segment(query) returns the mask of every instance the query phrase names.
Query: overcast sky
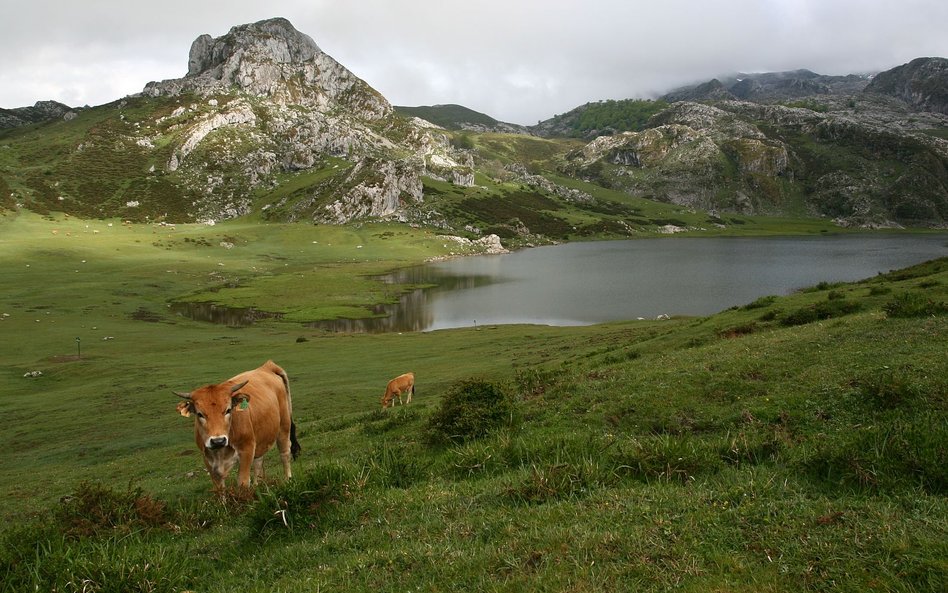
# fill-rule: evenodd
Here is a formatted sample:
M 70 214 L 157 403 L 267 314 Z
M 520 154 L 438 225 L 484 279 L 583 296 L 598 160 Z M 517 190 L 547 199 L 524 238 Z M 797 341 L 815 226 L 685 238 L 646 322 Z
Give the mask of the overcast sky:
M 278 16 L 287 18 L 321 48 L 397 105 L 460 104 L 504 121 L 530 125 L 590 101 L 605 99 L 650 98 L 682 85 L 729 73 L 809 69 L 825 75 L 881 71 L 922 56 L 948 57 L 948 3 L 944 0 L 262 0 L 164 0 L 156 3 L 127 0 L 4 0 L 0 28 L 0 108 L 22 107 L 50 98 L 73 106 L 102 104 L 140 91 L 148 81 L 182 77 L 186 73 L 190 43 L 204 32 L 218 38 L 232 26 Z

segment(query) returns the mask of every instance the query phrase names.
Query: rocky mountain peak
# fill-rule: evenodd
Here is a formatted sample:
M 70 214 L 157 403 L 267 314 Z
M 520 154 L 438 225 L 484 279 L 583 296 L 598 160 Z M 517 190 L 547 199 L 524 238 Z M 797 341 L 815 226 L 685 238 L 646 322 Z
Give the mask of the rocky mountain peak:
M 899 98 L 918 110 L 948 114 L 948 59 L 937 57 L 924 57 L 915 59 L 908 63 L 878 74 L 866 88 L 866 92 L 872 92 Z
M 215 39 L 207 34 L 201 35 L 193 42 L 189 53 L 188 76 L 199 76 L 203 74 L 220 79 L 225 65 L 240 54 L 239 59 L 253 59 L 257 61 L 270 61 L 280 64 L 292 63 L 302 64 L 313 59 L 321 50 L 311 38 L 295 29 L 286 18 L 274 18 L 253 23 L 232 27 L 226 35 Z
M 0 109 L 0 130 L 17 127 L 23 125 L 61 119 L 71 120 L 81 108 L 72 108 L 62 103 L 51 100 L 37 101 L 33 106 L 10 109 Z
M 366 119 L 377 119 L 392 114 L 393 108 L 380 94 L 320 49 L 313 39 L 299 31 L 285 18 L 274 18 L 233 27 L 227 34 L 216 38 L 206 34 L 199 36 L 192 44 L 189 54 L 187 75 L 182 78 L 148 83 L 143 91 L 147 96 L 176 95 L 189 92 L 201 95 L 230 94 L 236 91 L 267 98 L 276 103 L 303 105 L 320 109 L 341 107 Z

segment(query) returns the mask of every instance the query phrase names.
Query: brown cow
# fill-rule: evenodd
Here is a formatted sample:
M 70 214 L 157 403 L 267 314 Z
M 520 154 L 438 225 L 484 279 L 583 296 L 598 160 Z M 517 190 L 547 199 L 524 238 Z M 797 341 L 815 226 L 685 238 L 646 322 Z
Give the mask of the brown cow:
M 407 403 L 411 403 L 412 396 L 415 392 L 414 383 L 414 372 L 408 372 L 397 377 L 388 382 L 385 392 L 381 400 L 381 404 L 383 409 L 394 405 L 394 397 L 397 396 L 399 404 L 402 404 L 402 394 L 407 393 Z
M 263 476 L 263 455 L 276 443 L 282 460 L 285 478 L 291 478 L 290 456 L 295 460 L 301 449 L 295 435 L 295 425 L 292 421 L 292 405 L 287 373 L 271 360 L 256 369 L 244 372 L 220 384 L 204 386 L 188 393 L 175 393 L 186 400 L 176 405 L 181 416 L 195 415 L 195 439 L 215 488 L 220 494 L 224 491 L 226 479 L 234 465 L 239 462 L 238 485 L 249 487 L 251 463 L 254 469 L 255 481 Z

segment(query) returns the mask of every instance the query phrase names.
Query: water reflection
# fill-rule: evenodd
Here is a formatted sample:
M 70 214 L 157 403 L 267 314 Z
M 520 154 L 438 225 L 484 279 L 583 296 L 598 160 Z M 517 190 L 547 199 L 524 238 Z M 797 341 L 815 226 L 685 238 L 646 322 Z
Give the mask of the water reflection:
M 181 302 L 171 304 L 170 308 L 173 313 L 193 320 L 213 323 L 230 327 L 247 327 L 260 320 L 269 319 L 281 319 L 283 314 L 263 311 L 252 308 L 239 308 L 227 307 L 205 302 Z
M 323 320 L 305 323 L 305 327 L 320 329 L 333 333 L 378 333 L 423 331 L 432 327 L 434 323 L 434 313 L 431 304 L 435 294 L 477 288 L 498 280 L 487 275 L 454 276 L 436 268 L 425 266 L 418 266 L 375 277 L 378 281 L 388 284 L 424 287 L 410 290 L 401 295 L 397 303 L 376 305 L 368 309 L 371 318 Z M 258 321 L 282 318 L 283 314 L 263 311 L 253 308 L 234 308 L 206 302 L 179 302 L 170 304 L 171 311 L 178 315 L 194 320 L 233 327 L 247 327 Z
M 384 283 L 411 286 L 425 286 L 404 293 L 396 304 L 377 305 L 371 309 L 374 316 L 370 318 L 325 320 L 307 323 L 307 327 L 316 328 L 335 333 L 377 333 L 423 331 L 432 327 L 435 323 L 434 309 L 431 305 L 439 293 L 472 289 L 492 283 L 496 280 L 486 275 L 454 276 L 431 266 L 418 266 L 401 270 L 376 278 Z
M 369 318 L 313 322 L 307 326 L 331 332 L 408 332 L 483 325 L 520 323 L 554 325 L 577 325 L 641 318 L 654 319 L 660 315 L 707 315 L 769 295 L 781 295 L 821 282 L 853 281 L 948 254 L 946 233 L 927 235 L 850 235 L 830 237 L 718 238 L 667 239 L 567 244 L 525 250 L 503 255 L 468 257 L 404 269 L 377 279 L 382 282 L 407 287 L 397 303 L 372 308 Z M 206 303 L 181 303 L 171 308 L 190 318 L 240 327 L 261 319 L 280 316 L 251 309 L 230 309 Z

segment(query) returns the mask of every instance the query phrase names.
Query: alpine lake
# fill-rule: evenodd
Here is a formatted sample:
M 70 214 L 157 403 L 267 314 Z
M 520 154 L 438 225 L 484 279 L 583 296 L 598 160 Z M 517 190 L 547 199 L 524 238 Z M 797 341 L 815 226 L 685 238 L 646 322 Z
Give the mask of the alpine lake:
M 464 257 L 407 268 L 377 278 L 380 282 L 428 286 L 402 294 L 399 303 L 375 306 L 372 318 L 319 321 L 307 325 L 333 332 L 405 332 L 503 324 L 584 325 L 620 320 L 653 319 L 659 316 L 704 316 L 769 295 L 783 295 L 820 283 L 854 281 L 948 255 L 948 233 L 920 234 L 883 234 L 733 238 L 668 238 L 621 241 L 581 242 L 531 248 L 506 254 Z M 176 313 L 197 320 L 233 326 L 245 326 L 276 315 L 252 309 L 233 309 L 206 303 L 178 303 L 171 306 Z

